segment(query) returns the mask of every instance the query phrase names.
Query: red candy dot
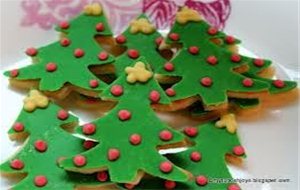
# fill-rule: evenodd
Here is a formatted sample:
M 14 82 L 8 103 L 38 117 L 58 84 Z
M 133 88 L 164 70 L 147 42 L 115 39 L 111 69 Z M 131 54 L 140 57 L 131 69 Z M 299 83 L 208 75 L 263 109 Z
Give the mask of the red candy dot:
M 160 132 L 159 137 L 160 139 L 164 141 L 168 141 L 172 139 L 173 138 L 173 134 L 169 131 L 168 130 L 164 130 Z
M 228 190 L 241 190 L 239 186 L 235 184 L 232 184 L 228 186 L 227 189 Z
M 201 82 L 202 86 L 206 87 L 210 87 L 211 86 L 213 82 L 211 78 L 209 77 L 203 77 L 201 80 Z
M 218 30 L 214 27 L 210 27 L 207 32 L 209 35 L 213 35 L 217 34 Z
M 163 39 L 162 37 L 159 37 L 155 39 L 155 42 L 158 47 L 161 43 L 162 43 Z
M 121 96 L 123 93 L 123 87 L 120 85 L 113 85 L 110 90 L 111 94 L 115 96 Z
M 46 64 L 46 70 L 49 72 L 53 72 L 57 69 L 57 65 L 55 63 L 49 62 L 51 63 Z
M 74 55 L 76 58 L 80 58 L 80 57 L 84 56 L 84 51 L 81 49 L 79 48 L 74 50 Z
M 149 99 L 150 99 L 152 103 L 156 103 L 159 102 L 160 98 L 160 93 L 158 91 L 154 90 L 152 91 L 151 91 L 149 95 Z
M 83 125 L 82 130 L 83 133 L 87 135 L 91 135 L 95 133 L 96 129 L 96 126 L 94 124 L 90 123 Z
M 35 141 L 34 145 L 36 150 L 40 152 L 45 152 L 47 149 L 47 143 L 45 141 L 41 140 L 36 140 L 38 141 Z
M 88 150 L 89 149 L 90 149 L 95 146 L 95 143 L 93 141 L 87 140 L 83 142 L 83 147 Z
M 10 76 L 13 77 L 17 77 L 19 74 L 19 70 L 18 69 L 14 69 L 10 71 Z
M 191 137 L 195 137 L 198 133 L 198 129 L 195 127 L 187 127 L 184 129 L 184 133 L 188 136 Z
M 249 87 L 253 86 L 253 82 L 254 83 L 252 79 L 248 78 L 245 78 L 242 82 L 243 86 L 248 87 Z
M 139 51 L 134 49 L 129 49 L 127 52 L 128 56 L 133 59 L 135 59 L 139 57 Z
M 140 135 L 138 134 L 132 134 L 130 137 L 130 142 L 132 145 L 136 145 L 140 144 L 142 139 Z
M 232 54 L 231 56 L 231 60 L 232 62 L 236 62 L 236 63 L 241 61 L 241 56 L 237 54 Z
M 225 41 L 227 44 L 233 44 L 235 42 L 235 38 L 232 36 L 226 36 Z
M 108 175 L 106 171 L 101 171 L 103 172 L 98 172 L 97 175 L 97 180 L 101 182 L 104 182 L 108 180 Z
M 16 132 L 22 132 L 24 129 L 24 125 L 22 123 L 18 122 L 16 122 L 13 126 L 13 130 Z
M 107 60 L 109 55 L 108 54 L 107 52 L 102 52 L 98 54 L 98 56 L 99 60 L 104 61 L 102 60 Z
M 190 154 L 190 159 L 195 162 L 197 162 L 201 160 L 201 154 L 199 152 L 195 151 Z
M 36 49 L 32 47 L 28 48 L 25 52 L 28 56 L 33 56 L 37 55 L 38 52 L 37 49 Z
M 167 161 L 163 162 L 160 164 L 160 170 L 165 173 L 170 173 L 172 171 L 173 167 L 171 163 Z
M 20 170 L 23 169 L 24 165 L 24 164 L 21 160 L 15 159 L 16 160 L 12 160 L 10 163 L 10 167 L 16 170 Z
M 97 88 L 99 86 L 99 82 L 95 79 L 93 79 L 89 81 L 89 86 L 92 88 Z
M 66 47 L 70 45 L 71 41 L 67 38 L 62 38 L 60 41 L 61 46 Z
M 169 72 L 170 72 L 174 70 L 174 65 L 172 63 L 168 62 L 164 64 L 164 69 Z
M 192 55 L 197 55 L 199 52 L 199 48 L 196 46 L 190 46 L 188 49 L 189 53 L 194 54 Z
M 178 41 L 180 38 L 179 34 L 175 33 L 171 33 L 171 35 L 170 33 L 168 37 L 172 40 L 175 41 Z
M 131 117 L 131 113 L 127 110 L 121 110 L 118 112 L 118 116 L 121 121 L 125 121 L 130 119 Z
M 120 35 L 116 37 L 116 42 L 120 44 L 122 44 L 126 42 L 126 37 L 122 35 Z
M 174 89 L 170 88 L 169 88 L 165 90 L 166 94 L 171 97 L 176 95 L 176 93 Z
M 98 23 L 95 28 L 96 28 L 97 31 L 100 32 L 104 31 L 105 27 L 103 23 Z
M 40 176 L 36 176 L 34 179 L 34 182 L 35 186 L 40 187 L 42 187 L 46 185 L 48 181 L 46 177 L 41 175 Z
M 84 156 L 80 155 L 75 155 L 77 156 L 73 157 L 73 162 L 75 166 L 80 167 L 84 166 L 86 163 L 86 158 Z
M 218 61 L 218 59 L 214 56 L 213 55 L 208 57 L 207 58 L 206 60 L 207 62 L 208 63 L 211 65 L 216 65 Z
M 125 186 L 125 188 L 130 190 L 134 188 L 136 186 L 133 184 L 126 183 L 124 186 Z
M 277 88 L 283 88 L 285 86 L 285 82 L 281 80 L 278 79 L 273 81 L 273 85 Z
M 204 176 L 197 176 L 196 179 L 196 183 L 200 186 L 205 186 L 207 183 L 208 182 L 206 177 Z
M 66 120 L 69 116 L 69 113 L 68 112 L 64 110 L 59 110 L 61 111 L 58 111 L 57 115 L 58 119 L 62 120 Z
M 108 160 L 113 161 L 117 160 L 120 156 L 120 151 L 117 149 L 111 148 L 113 149 L 109 149 L 108 152 Z
M 253 64 L 258 67 L 262 67 L 264 64 L 264 60 L 262 59 L 254 59 Z
M 66 21 L 62 21 L 59 25 L 61 29 L 68 29 L 70 25 L 68 24 L 70 23 Z
M 167 190 L 174 189 L 176 186 L 176 182 L 168 180 L 167 179 L 164 183 L 164 185 Z
M 241 156 L 245 154 L 244 148 L 241 146 L 235 146 L 233 149 L 233 153 L 238 156 Z

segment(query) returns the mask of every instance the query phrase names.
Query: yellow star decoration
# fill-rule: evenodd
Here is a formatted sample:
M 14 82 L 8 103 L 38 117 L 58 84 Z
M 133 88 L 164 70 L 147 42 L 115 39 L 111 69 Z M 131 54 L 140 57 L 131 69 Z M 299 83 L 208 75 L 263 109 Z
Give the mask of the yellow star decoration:
M 222 128 L 226 127 L 227 131 L 231 133 L 235 133 L 237 129 L 238 125 L 236 121 L 235 116 L 234 114 L 228 114 L 221 116 L 221 119 L 215 123 L 216 127 Z
M 149 34 L 154 32 L 155 30 L 155 28 L 147 19 L 143 18 L 139 18 L 139 19 L 131 21 L 130 24 L 130 32 L 134 34 L 140 32 L 145 34 Z
M 131 83 L 140 82 L 147 82 L 153 75 L 153 73 L 147 70 L 146 67 L 145 63 L 144 63 L 140 61 L 138 63 L 137 61 L 133 67 L 127 67 L 126 66 L 125 71 L 127 74 L 127 82 Z
M 98 3 L 91 3 L 93 4 L 86 5 L 83 10 L 85 11 L 83 12 L 87 15 L 91 15 L 94 16 L 101 15 L 102 11 L 102 8 L 100 4 Z
M 49 100 L 49 99 L 40 92 L 37 90 L 32 90 L 29 92 L 29 96 L 25 98 L 23 102 L 24 102 L 24 109 L 29 112 L 31 112 L 35 110 L 35 109 L 39 107 L 40 108 L 44 108 L 48 106 Z
M 186 7 L 183 7 L 180 11 L 176 13 L 176 21 L 181 24 L 185 24 L 190 21 L 198 22 L 202 20 L 202 18 L 199 13 L 195 10 L 189 8 L 185 6 Z

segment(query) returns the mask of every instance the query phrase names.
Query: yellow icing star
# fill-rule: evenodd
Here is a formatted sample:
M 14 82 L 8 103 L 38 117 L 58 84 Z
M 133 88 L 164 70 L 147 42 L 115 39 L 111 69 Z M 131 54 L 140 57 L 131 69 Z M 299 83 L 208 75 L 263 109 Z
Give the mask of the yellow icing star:
M 228 115 L 223 115 L 220 120 L 215 123 L 216 127 L 222 128 L 226 127 L 227 131 L 231 133 L 235 133 L 237 129 L 238 125 L 236 121 L 235 116 L 234 114 L 226 114 Z
M 147 19 L 143 18 L 139 18 L 139 19 L 131 21 L 130 24 L 130 32 L 134 34 L 140 32 L 146 34 L 150 34 L 154 32 L 155 30 L 155 28 Z
M 133 67 L 127 67 L 126 66 L 125 71 L 127 74 L 127 82 L 131 83 L 140 82 L 147 82 L 153 75 L 153 73 L 147 70 L 146 67 L 145 63 L 144 63 L 140 61 L 138 63 L 137 61 Z
M 176 13 L 176 21 L 181 24 L 185 24 L 190 21 L 198 22 L 202 20 L 202 18 L 199 13 L 195 10 L 191 9 L 187 7 L 183 7 L 180 11 Z
M 49 99 L 40 92 L 37 90 L 32 90 L 29 92 L 29 96 L 25 98 L 23 102 L 24 102 L 24 109 L 29 112 L 31 112 L 35 110 L 37 108 L 44 108 L 48 106 L 49 100 Z
M 83 10 L 85 11 L 83 12 L 87 15 L 91 15 L 94 16 L 101 15 L 102 11 L 102 8 L 100 4 L 98 3 L 91 3 L 93 4 L 86 5 Z

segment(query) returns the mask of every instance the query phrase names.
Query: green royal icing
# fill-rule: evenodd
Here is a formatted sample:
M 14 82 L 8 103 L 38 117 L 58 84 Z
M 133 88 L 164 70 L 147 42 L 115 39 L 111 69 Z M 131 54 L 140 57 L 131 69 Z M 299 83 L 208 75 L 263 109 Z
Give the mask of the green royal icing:
M 160 103 L 169 103 L 169 99 L 153 77 L 144 83 L 137 82 L 132 84 L 127 82 L 125 72 L 120 77 L 109 86 L 102 94 L 102 98 L 117 99 L 119 103 L 103 117 L 92 122 L 96 127 L 96 132 L 88 137 L 95 140 L 100 141 L 99 145 L 81 154 L 86 157 L 87 161 L 86 165 L 81 167 L 75 167 L 71 158 L 65 160 L 61 162 L 61 166 L 67 170 L 87 173 L 91 171 L 97 171 L 107 169 L 109 173 L 111 181 L 121 183 L 127 183 L 134 182 L 139 171 L 143 171 L 154 176 L 175 181 L 185 181 L 189 178 L 181 169 L 173 164 L 173 170 L 169 173 L 162 172 L 159 167 L 161 162 L 168 160 L 158 153 L 158 147 L 178 143 L 184 141 L 184 136 L 178 132 L 172 129 L 162 122 L 159 119 L 151 108 L 151 102 L 148 97 L 151 91 L 155 90 L 160 93 Z M 120 157 L 114 161 L 109 161 L 107 157 L 108 150 L 112 148 L 120 150 Z M 121 85 L 123 88 L 123 95 L 116 97 L 110 93 L 110 89 L 115 85 Z M 122 122 L 118 117 L 119 110 L 128 110 L 131 114 L 131 119 Z M 159 133 L 164 130 L 172 132 L 173 138 L 168 141 L 164 141 L 159 138 Z M 132 145 L 129 140 L 131 134 L 139 134 L 142 138 L 140 145 Z M 140 58 L 133 62 L 133 66 L 137 60 L 147 64 L 145 58 Z M 77 133 L 82 133 L 82 128 L 77 129 Z

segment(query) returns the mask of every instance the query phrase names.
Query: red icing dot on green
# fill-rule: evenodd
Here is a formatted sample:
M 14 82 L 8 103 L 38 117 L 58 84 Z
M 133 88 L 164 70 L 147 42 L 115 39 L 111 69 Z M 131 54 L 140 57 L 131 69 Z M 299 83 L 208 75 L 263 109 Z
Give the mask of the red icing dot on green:
M 206 87 L 210 87 L 211 86 L 213 82 L 211 78 L 209 77 L 203 77 L 200 82 L 202 86 Z
M 199 152 L 195 151 L 190 154 L 190 159 L 195 162 L 197 162 L 201 160 L 201 154 Z
M 109 56 L 107 52 L 104 51 L 98 54 L 98 56 L 99 60 L 104 61 L 102 60 L 107 60 Z
M 172 63 L 168 62 L 164 64 L 164 68 L 165 70 L 170 72 L 174 70 L 174 65 Z
M 14 69 L 10 71 L 10 76 L 13 77 L 17 77 L 19 74 L 19 70 L 18 69 Z
M 168 141 L 172 139 L 173 137 L 173 136 L 171 132 L 167 130 L 164 130 L 160 132 L 159 137 L 160 139 L 164 141 Z
M 16 132 L 22 132 L 24 129 L 24 125 L 22 123 L 18 122 L 16 122 L 13 126 L 13 130 Z
M 59 111 L 57 115 L 58 119 L 62 120 L 66 120 L 69 116 L 69 113 L 67 111 L 63 110 L 59 110 Z
M 91 88 L 95 88 L 99 86 L 99 82 L 95 79 L 93 79 L 89 81 L 89 85 Z
M 91 135 L 95 133 L 96 129 L 96 126 L 94 124 L 90 123 L 83 125 L 82 130 L 83 134 L 87 135 Z
M 46 64 L 46 70 L 49 72 L 53 72 L 57 70 L 57 65 L 55 63 L 49 62 L 51 63 Z
M 283 88 L 285 85 L 284 81 L 278 79 L 273 81 L 273 85 L 277 88 Z
M 131 117 L 131 113 L 127 110 L 120 110 L 118 113 L 118 117 L 121 121 L 125 121 L 130 119 Z
M 253 64 L 258 67 L 262 67 L 264 64 L 264 60 L 262 59 L 257 59 L 259 58 L 255 59 L 254 58 Z
M 86 163 L 86 158 L 84 156 L 80 155 L 76 155 L 73 159 L 73 162 L 75 166 L 80 167 L 84 166 Z
M 242 81 L 243 86 L 248 87 L 254 86 L 253 85 L 253 80 L 249 78 L 247 78 Z
M 10 166 L 12 169 L 19 170 L 23 169 L 24 165 L 24 164 L 21 160 L 17 159 L 15 159 L 10 162 Z
M 161 163 L 159 167 L 162 172 L 166 173 L 170 173 L 172 171 L 173 167 L 171 163 L 167 161 L 165 161 Z
M 103 23 L 98 23 L 95 28 L 96 28 L 97 31 L 100 32 L 104 31 L 105 27 Z
M 61 46 L 66 47 L 70 45 L 71 41 L 67 38 L 62 38 L 60 41 Z
M 232 184 L 228 186 L 227 190 L 241 190 L 239 186 L 235 184 Z
M 186 127 L 184 130 L 184 132 L 187 136 L 192 137 L 193 137 L 197 136 L 198 132 L 198 129 L 195 127 Z
M 77 58 L 83 57 L 84 55 L 84 51 L 82 49 L 78 48 L 74 50 L 74 56 Z
M 32 47 L 28 48 L 25 52 L 28 56 L 33 56 L 37 55 L 38 51 L 38 50 Z
M 176 91 L 174 89 L 170 88 L 169 88 L 165 90 L 166 94 L 171 97 L 176 95 Z
M 235 42 L 235 38 L 232 36 L 226 36 L 225 41 L 227 44 L 233 44 Z
M 108 180 L 108 175 L 106 171 L 100 171 L 102 172 L 98 172 L 97 175 L 97 180 L 101 182 L 104 182 Z
M 215 56 L 211 55 L 213 56 L 208 56 L 206 60 L 208 64 L 209 63 L 211 65 L 216 65 L 218 61 L 218 60 Z
M 67 29 L 71 26 L 70 25 L 68 21 L 62 21 L 62 23 L 61 21 L 59 25 L 61 29 Z
M 111 94 L 115 96 L 121 96 L 123 93 L 123 87 L 120 85 L 113 85 L 110 90 Z
M 176 186 L 176 182 L 168 180 L 167 179 L 164 183 L 164 185 L 167 190 L 174 189 Z
M 241 56 L 237 54 L 232 54 L 231 57 L 231 61 L 236 63 L 241 61 Z
M 163 37 L 159 37 L 155 39 L 155 42 L 157 45 L 158 46 L 162 43 L 163 39 Z
M 94 142 L 89 140 L 85 140 L 83 143 L 83 147 L 88 150 L 89 149 L 90 149 L 95 146 L 95 143 Z
M 198 176 L 196 178 L 196 183 L 200 186 L 205 186 L 206 185 L 208 181 L 206 177 L 202 175 Z
M 135 59 L 139 57 L 139 51 L 134 49 L 129 49 L 127 52 L 128 56 L 133 59 Z
M 36 176 L 34 179 L 34 182 L 35 186 L 40 187 L 42 187 L 46 185 L 48 181 L 46 177 L 42 175 L 38 175 L 40 176 Z
M 124 186 L 125 188 L 130 190 L 133 189 L 134 189 L 135 185 L 133 184 L 126 183 Z
M 45 141 L 41 140 L 36 140 L 38 141 L 35 141 L 34 145 L 36 150 L 40 152 L 45 152 L 47 149 L 47 143 Z
M 199 48 L 196 46 L 190 46 L 188 49 L 189 53 L 191 53 L 193 55 L 197 55 L 199 52 Z
M 129 139 L 131 144 L 134 145 L 139 145 L 141 143 L 142 139 L 140 135 L 138 134 L 133 134 L 129 137 L 131 138 Z
M 116 42 L 120 44 L 122 44 L 126 42 L 126 37 L 124 35 L 120 35 L 116 37 Z
M 233 149 L 233 153 L 238 156 L 241 156 L 245 154 L 244 148 L 241 146 L 235 146 Z
M 109 161 L 114 161 L 118 159 L 120 156 L 120 151 L 118 149 L 112 148 L 108 150 L 108 156 L 107 154 L 108 158 Z
M 207 31 L 208 34 L 210 35 L 214 35 L 218 33 L 218 30 L 214 27 L 210 27 Z
M 168 37 L 172 40 L 175 41 L 177 41 L 181 38 L 180 37 L 178 33 L 171 33 L 171 35 L 170 33 Z
M 160 99 L 160 93 L 158 91 L 154 90 L 152 91 L 151 91 L 149 95 L 149 99 L 150 99 L 152 103 L 158 103 Z

